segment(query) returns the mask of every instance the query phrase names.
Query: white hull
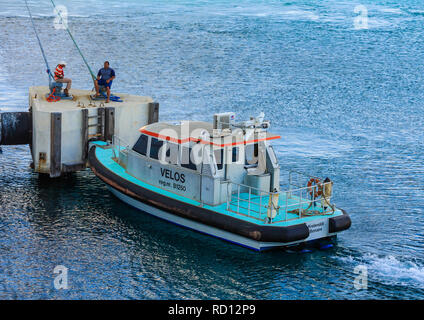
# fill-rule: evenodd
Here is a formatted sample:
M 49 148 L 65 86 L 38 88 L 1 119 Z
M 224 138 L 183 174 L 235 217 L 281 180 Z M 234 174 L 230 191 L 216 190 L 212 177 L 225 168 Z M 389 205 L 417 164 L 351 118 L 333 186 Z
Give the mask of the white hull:
M 270 242 L 262 242 L 243 237 L 235 234 L 200 223 L 187 219 L 175 215 L 140 202 L 124 194 L 109 186 L 108 185 L 109 190 L 118 198 L 124 202 L 144 212 L 146 212 L 156 217 L 187 228 L 221 239 L 258 251 L 291 245 L 328 236 L 328 234 L 324 235 L 316 235 L 312 238 L 311 236 L 304 240 L 290 243 Z

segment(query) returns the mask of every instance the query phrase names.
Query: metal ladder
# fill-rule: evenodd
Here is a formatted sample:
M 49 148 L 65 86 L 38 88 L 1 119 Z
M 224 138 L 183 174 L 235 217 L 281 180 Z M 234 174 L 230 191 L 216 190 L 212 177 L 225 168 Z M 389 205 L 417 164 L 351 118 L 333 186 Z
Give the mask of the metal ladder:
M 94 140 L 111 141 L 114 133 L 114 123 L 115 107 L 97 107 L 97 114 L 89 115 L 89 109 L 85 108 L 81 110 L 82 112 L 82 140 L 83 152 L 82 156 L 83 160 L 87 160 L 88 150 L 88 143 L 90 140 Z M 92 128 L 95 128 L 94 133 Z
M 101 107 L 100 106 L 97 110 L 97 115 L 88 116 L 87 127 L 88 140 L 95 138 L 100 140 L 104 140 L 104 136 L 105 116 L 105 109 Z M 90 134 L 90 128 L 94 128 L 92 127 L 96 128 L 95 133 Z

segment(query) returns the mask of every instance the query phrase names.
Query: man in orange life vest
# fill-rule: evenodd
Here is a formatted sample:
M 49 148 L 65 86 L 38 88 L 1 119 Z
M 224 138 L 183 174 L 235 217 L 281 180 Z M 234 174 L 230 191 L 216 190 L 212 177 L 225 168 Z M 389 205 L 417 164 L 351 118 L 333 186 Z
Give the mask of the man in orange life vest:
M 62 83 L 66 83 L 67 85 L 65 89 L 64 90 L 65 95 L 68 96 L 69 96 L 69 91 L 71 87 L 72 81 L 72 80 L 68 78 L 64 78 L 64 73 L 63 68 L 66 67 L 66 63 L 64 62 L 60 62 L 57 66 L 54 73 L 54 78 L 56 82 Z

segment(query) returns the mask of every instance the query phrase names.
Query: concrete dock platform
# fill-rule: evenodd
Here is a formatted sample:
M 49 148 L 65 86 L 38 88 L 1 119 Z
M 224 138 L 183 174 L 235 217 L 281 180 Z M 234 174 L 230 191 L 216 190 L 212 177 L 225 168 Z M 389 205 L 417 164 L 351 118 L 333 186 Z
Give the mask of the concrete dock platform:
M 63 173 L 81 170 L 87 167 L 87 155 L 88 141 L 93 140 L 111 141 L 114 135 L 119 136 L 121 140 L 128 144 L 133 144 L 138 137 L 139 133 L 138 129 L 147 124 L 159 121 L 159 104 L 154 102 L 151 97 L 118 93 L 114 94 L 120 97 L 122 102 L 94 100 L 90 97 L 94 92 L 87 90 L 70 89 L 71 99 L 64 99 L 54 102 L 46 101 L 50 89 L 46 86 L 38 86 L 29 88 L 29 112 L 4 115 L 0 115 L 0 130 L 4 137 L 15 137 L 11 139 L 2 139 L 6 145 L 8 140 L 30 145 L 33 161 L 32 166 L 36 172 L 48 174 L 52 177 L 58 177 Z M 19 123 L 19 119 L 27 119 L 25 123 Z

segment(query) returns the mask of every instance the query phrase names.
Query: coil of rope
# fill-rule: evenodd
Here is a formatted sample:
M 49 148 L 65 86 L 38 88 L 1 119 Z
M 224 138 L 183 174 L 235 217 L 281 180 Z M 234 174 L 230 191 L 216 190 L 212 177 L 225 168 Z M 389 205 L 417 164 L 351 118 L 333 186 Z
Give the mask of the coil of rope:
M 53 88 L 52 92 L 49 95 L 46 99 L 48 102 L 56 102 L 60 100 L 61 98 L 59 96 L 55 96 L 54 94 L 56 90 L 56 88 Z
M 332 193 L 332 182 L 327 178 L 322 184 L 318 178 L 311 178 L 307 184 L 307 189 L 310 194 L 312 198 L 307 208 L 303 210 L 301 209 L 295 209 L 287 212 L 305 216 L 326 215 L 330 215 L 334 214 L 335 210 L 335 206 L 329 203 L 329 199 Z M 315 199 L 320 196 L 323 201 L 327 206 L 331 208 L 331 211 L 327 212 L 323 210 L 322 212 L 318 210 L 309 210 L 314 205 L 317 200 Z

